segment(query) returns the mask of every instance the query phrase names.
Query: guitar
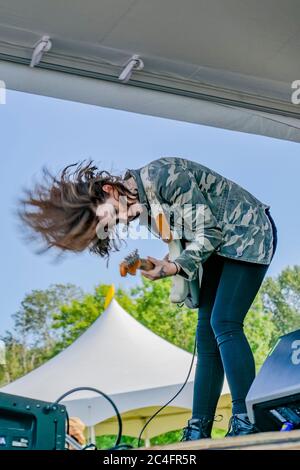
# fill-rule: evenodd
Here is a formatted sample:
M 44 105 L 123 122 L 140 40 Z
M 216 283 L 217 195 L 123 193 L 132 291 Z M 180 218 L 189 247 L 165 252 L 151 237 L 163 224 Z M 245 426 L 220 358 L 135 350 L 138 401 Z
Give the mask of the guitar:
M 120 274 L 123 278 L 124 277 L 128 274 L 132 275 L 136 275 L 136 273 L 138 269 L 146 271 L 148 271 L 152 270 L 155 266 L 152 262 L 147 259 L 142 258 L 141 259 L 137 249 L 124 258 L 124 260 L 120 263 L 119 268 Z

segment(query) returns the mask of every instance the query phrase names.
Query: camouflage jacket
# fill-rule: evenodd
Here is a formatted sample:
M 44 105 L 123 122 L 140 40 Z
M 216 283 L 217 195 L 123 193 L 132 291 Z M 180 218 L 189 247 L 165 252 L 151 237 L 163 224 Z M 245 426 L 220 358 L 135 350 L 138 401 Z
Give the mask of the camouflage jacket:
M 204 262 L 214 251 L 221 256 L 250 262 L 268 265 L 271 261 L 273 250 L 273 234 L 271 222 L 265 211 L 270 206 L 263 203 L 246 190 L 234 182 L 201 164 L 179 157 L 165 157 L 150 162 L 146 167 L 156 199 L 163 205 L 173 208 L 189 204 L 195 207 L 200 204 L 202 210 L 203 224 L 195 224 L 195 219 L 199 218 L 199 211 L 188 211 L 188 216 L 182 232 L 182 240 L 194 242 L 192 248 L 183 250 L 176 260 L 183 270 L 182 275 L 190 281 L 196 278 L 199 265 Z M 142 168 L 134 170 L 128 170 L 125 177 L 132 175 L 137 183 L 140 202 L 146 206 L 149 215 L 151 211 L 151 206 L 147 197 L 141 177 Z M 170 215 L 171 229 L 176 225 L 176 211 L 171 211 Z M 140 222 L 147 225 L 149 229 L 153 227 L 150 217 L 146 220 Z

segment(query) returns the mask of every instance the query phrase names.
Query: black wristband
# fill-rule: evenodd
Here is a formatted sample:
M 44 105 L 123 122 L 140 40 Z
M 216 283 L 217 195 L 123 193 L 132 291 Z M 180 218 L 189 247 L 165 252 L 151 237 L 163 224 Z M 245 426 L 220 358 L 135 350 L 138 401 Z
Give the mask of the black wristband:
M 173 265 L 174 263 L 176 267 L 176 273 L 173 275 L 177 275 L 178 274 L 180 269 L 178 264 L 174 261 L 172 261 Z

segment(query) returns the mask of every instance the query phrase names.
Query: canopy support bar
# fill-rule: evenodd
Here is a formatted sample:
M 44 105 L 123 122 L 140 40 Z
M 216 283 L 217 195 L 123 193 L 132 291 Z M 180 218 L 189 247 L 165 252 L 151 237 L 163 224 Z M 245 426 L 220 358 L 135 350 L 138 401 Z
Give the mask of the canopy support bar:
M 224 93 L 224 89 L 220 91 L 217 87 L 211 87 L 209 92 L 196 91 L 180 88 L 180 81 L 177 81 L 179 86 L 173 87 L 140 79 L 138 80 L 132 78 L 125 84 L 128 86 L 141 88 L 154 91 L 158 91 L 179 96 L 192 98 L 217 104 L 219 104 L 272 114 L 298 119 L 300 119 L 300 110 L 298 106 L 281 101 L 266 100 L 264 97 L 261 101 L 267 104 L 260 104 L 256 102 L 257 98 L 251 95 L 246 95 L 244 100 L 230 98 L 216 93 Z M 117 75 L 115 76 L 110 74 L 63 65 L 56 63 L 42 61 L 34 68 L 38 68 L 66 73 L 82 77 L 97 79 L 117 83 L 121 83 Z M 18 64 L 26 65 L 30 65 L 30 60 L 26 58 L 0 53 L 0 60 L 11 62 Z M 147 80 L 151 78 L 148 73 Z M 183 81 L 181 81 L 181 86 L 183 85 Z

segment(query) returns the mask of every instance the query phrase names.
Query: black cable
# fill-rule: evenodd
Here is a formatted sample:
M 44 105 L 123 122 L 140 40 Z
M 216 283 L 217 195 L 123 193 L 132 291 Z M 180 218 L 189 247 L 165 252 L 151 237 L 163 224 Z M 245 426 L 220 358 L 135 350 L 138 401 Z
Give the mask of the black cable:
M 117 446 L 112 447 L 106 450 L 127 450 L 135 448 L 132 445 L 123 443 L 124 444 L 120 444 Z
M 67 428 L 66 433 L 69 434 L 69 429 L 70 425 L 69 420 L 69 415 L 67 409 L 65 409 L 67 421 Z
M 153 419 L 167 406 L 179 395 L 187 383 L 191 373 L 195 357 L 196 349 L 196 336 L 195 338 L 194 347 L 192 360 L 191 363 L 186 380 L 185 381 L 179 390 L 171 399 L 153 414 L 147 421 L 143 427 L 139 435 L 137 447 L 140 447 L 141 439 L 143 433 L 146 428 Z
M 115 412 L 117 417 L 118 422 L 118 426 L 119 428 L 117 438 L 113 448 L 114 449 L 118 448 L 119 445 L 122 437 L 122 421 L 121 416 L 117 407 L 111 398 L 103 392 L 95 388 L 91 387 L 76 387 L 66 392 L 57 399 L 54 403 L 58 404 L 61 401 L 67 396 L 75 392 L 80 391 L 86 390 L 95 392 L 102 396 L 107 400 L 108 400 L 114 409 Z M 69 418 L 67 413 L 68 427 L 69 429 Z

